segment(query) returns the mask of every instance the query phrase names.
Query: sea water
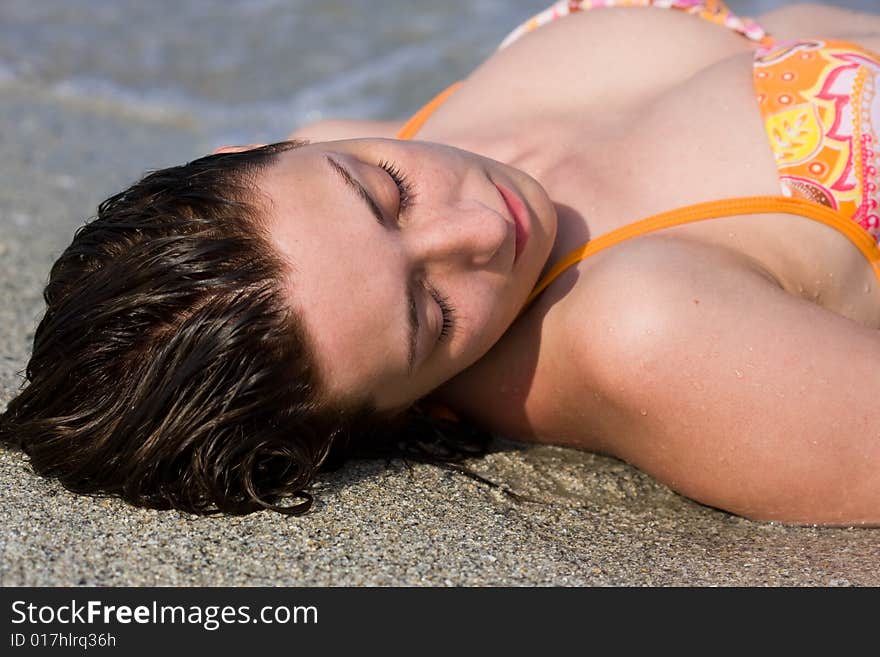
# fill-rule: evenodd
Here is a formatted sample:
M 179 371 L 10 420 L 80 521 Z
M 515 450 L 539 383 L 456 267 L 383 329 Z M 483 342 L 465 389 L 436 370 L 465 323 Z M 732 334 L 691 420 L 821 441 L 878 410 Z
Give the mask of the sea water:
M 441 1 L 365 0 L 1 0 L 0 5 L 0 84 L 11 81 L 31 83 L 72 102 L 89 103 L 144 117 L 196 123 L 219 144 L 279 140 L 299 125 L 325 117 L 403 119 L 418 108 L 425 100 L 478 65 L 516 25 L 550 4 L 548 0 L 445 0 Z M 743 15 L 754 15 L 788 3 L 783 0 L 730 0 L 730 6 Z M 877 0 L 845 0 L 837 5 L 870 10 Z

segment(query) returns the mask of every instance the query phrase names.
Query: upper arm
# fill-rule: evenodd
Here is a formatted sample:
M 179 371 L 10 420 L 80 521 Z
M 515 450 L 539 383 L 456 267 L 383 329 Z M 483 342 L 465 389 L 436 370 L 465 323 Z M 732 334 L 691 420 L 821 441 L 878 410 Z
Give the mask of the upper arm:
M 716 248 L 689 246 L 688 261 L 667 257 L 632 265 L 628 290 L 618 290 L 616 305 L 602 320 L 615 326 L 614 342 L 606 342 L 596 356 L 608 399 L 625 410 L 612 435 L 604 438 L 608 451 L 648 472 L 673 488 L 701 502 L 749 517 L 792 522 L 841 524 L 880 523 L 880 343 L 880 333 L 785 292 L 756 271 L 723 257 Z
M 395 138 L 397 134 L 403 125 L 401 121 L 377 121 L 334 119 L 324 119 L 306 125 L 296 129 L 289 135 L 287 139 L 301 139 L 318 142 L 355 138 L 376 137 Z

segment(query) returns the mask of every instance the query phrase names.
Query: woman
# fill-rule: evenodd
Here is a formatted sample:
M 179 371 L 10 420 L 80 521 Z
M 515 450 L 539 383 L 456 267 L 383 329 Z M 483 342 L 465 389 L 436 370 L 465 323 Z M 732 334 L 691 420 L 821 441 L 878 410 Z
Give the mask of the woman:
M 880 382 L 880 305 L 876 141 L 880 135 L 880 17 L 814 5 L 785 8 L 752 22 L 735 17 L 719 1 L 638 2 L 591 12 L 586 2 L 558 3 L 519 28 L 468 79 L 445 91 L 407 124 L 328 121 L 305 127 L 280 144 L 227 147 L 185 166 L 159 171 L 105 202 L 53 268 L 23 392 L 11 402 L 0 427 L 4 440 L 22 444 L 37 471 L 57 477 L 71 490 L 117 494 L 141 505 L 239 513 L 263 507 L 300 513 L 308 507 L 307 484 L 332 450 L 411 414 L 416 404 L 505 436 L 597 451 L 626 460 L 694 500 L 752 518 L 802 523 L 865 524 L 880 522 L 880 432 L 873 390 Z M 280 496 L 296 491 L 305 501 L 283 508 Z

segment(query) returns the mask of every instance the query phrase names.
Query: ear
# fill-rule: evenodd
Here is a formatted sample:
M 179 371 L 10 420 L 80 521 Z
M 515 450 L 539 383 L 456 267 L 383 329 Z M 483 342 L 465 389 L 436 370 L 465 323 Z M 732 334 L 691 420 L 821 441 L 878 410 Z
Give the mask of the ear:
M 223 146 L 218 148 L 213 151 L 213 154 L 230 153 L 241 152 L 261 147 L 267 144 L 247 144 L 249 145 L 237 146 Z

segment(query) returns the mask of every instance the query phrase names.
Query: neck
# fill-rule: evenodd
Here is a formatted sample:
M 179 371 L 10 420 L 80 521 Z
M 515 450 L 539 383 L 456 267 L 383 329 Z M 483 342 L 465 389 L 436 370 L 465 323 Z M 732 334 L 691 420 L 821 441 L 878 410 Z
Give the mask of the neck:
M 553 246 L 537 280 L 539 281 L 544 278 L 550 269 L 572 249 L 590 241 L 591 235 L 588 221 L 581 212 L 564 203 L 554 201 L 557 215 L 557 231 Z

